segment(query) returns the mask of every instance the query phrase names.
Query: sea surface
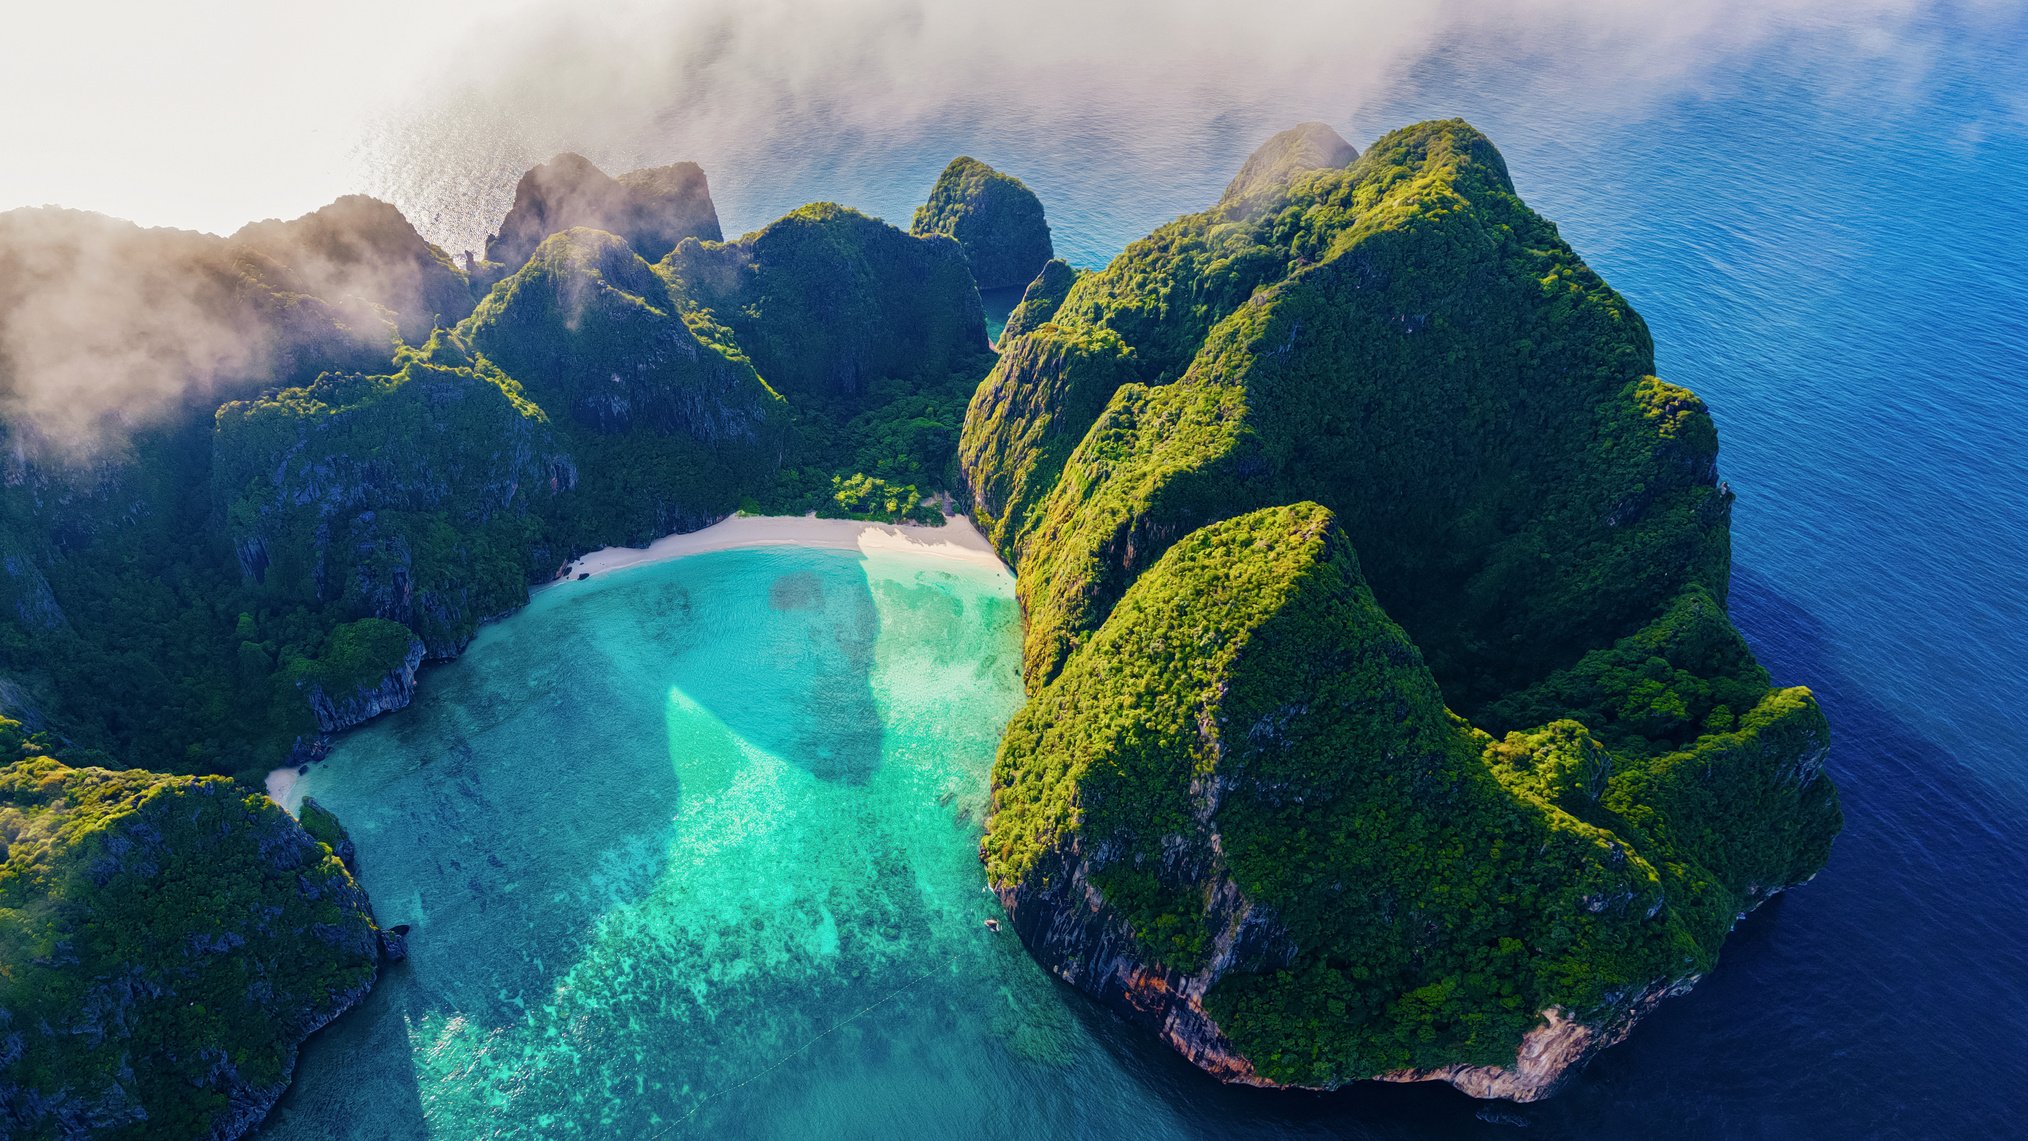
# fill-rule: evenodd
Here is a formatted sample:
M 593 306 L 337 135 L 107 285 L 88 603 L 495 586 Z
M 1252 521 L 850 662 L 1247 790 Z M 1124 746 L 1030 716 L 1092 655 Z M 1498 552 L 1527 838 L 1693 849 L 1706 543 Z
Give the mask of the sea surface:
M 1732 613 L 1780 684 L 1810 684 L 1830 715 L 1848 824 L 1824 873 L 1743 922 L 1714 973 L 1544 1104 L 1487 1108 L 1439 1087 L 1363 1087 L 1321 1097 L 1224 1089 L 1044 977 L 1010 937 L 989 935 L 974 850 L 995 736 L 1016 702 L 1017 616 L 1004 574 L 901 556 L 769 551 L 702 555 L 541 594 L 526 612 L 488 629 L 462 661 L 428 670 L 417 705 L 350 736 L 304 783 L 351 826 L 382 921 L 418 923 L 412 961 L 306 1050 L 298 1084 L 264 1137 L 1273 1138 L 1487 1137 L 1706 1138 L 1998 1137 L 2028 1134 L 2028 315 L 2028 29 L 1941 6 L 1917 27 L 1920 51 L 1861 56 L 1804 34 L 1727 60 L 1675 94 L 1627 109 L 1517 97 L 1520 62 L 1438 54 L 1412 69 L 1383 104 L 1311 109 L 1362 147 L 1382 130 L 1420 118 L 1463 114 L 1500 145 L 1521 191 L 1648 319 L 1664 376 L 1700 391 L 1719 419 L 1723 473 L 1738 495 Z M 1179 210 L 1211 202 L 1254 139 L 1212 134 L 1153 182 L 1109 175 L 1104 147 L 1072 136 L 975 138 L 959 128 L 834 157 L 812 140 L 825 184 L 803 195 L 779 156 L 711 175 L 731 232 L 754 227 L 806 197 L 831 197 L 902 219 L 948 156 L 969 151 L 1025 177 L 1044 197 L 1062 254 L 1092 266 Z

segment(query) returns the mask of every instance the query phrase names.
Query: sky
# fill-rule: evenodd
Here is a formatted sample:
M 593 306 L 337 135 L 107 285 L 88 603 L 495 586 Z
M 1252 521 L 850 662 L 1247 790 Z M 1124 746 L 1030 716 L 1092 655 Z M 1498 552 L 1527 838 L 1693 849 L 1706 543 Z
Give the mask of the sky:
M 1835 36 L 1856 57 L 1899 52 L 1919 68 L 1922 46 L 1906 32 L 1924 0 L 1283 0 L 1045 0 L 995 6 L 963 0 L 509 0 L 359 0 L 315 7 L 256 0 L 205 0 L 175 5 L 129 0 L 10 1 L 0 69 L 0 208 L 57 203 L 159 225 L 227 233 L 251 219 L 298 216 L 346 192 L 371 192 L 400 204 L 428 235 L 456 249 L 480 242 L 522 168 L 569 148 L 617 169 L 692 158 L 721 178 L 821 135 L 828 148 L 950 120 L 1057 122 L 1069 130 L 1108 132 L 1122 162 L 1199 143 L 1211 129 L 1261 130 L 1312 117 L 1344 124 L 1415 61 L 1448 46 L 1474 41 L 1522 62 L 1545 96 L 1582 111 L 1633 113 L 1645 102 L 1696 83 L 1706 62 L 1786 34 Z M 2019 8 L 2017 0 L 1960 0 L 1975 9 Z

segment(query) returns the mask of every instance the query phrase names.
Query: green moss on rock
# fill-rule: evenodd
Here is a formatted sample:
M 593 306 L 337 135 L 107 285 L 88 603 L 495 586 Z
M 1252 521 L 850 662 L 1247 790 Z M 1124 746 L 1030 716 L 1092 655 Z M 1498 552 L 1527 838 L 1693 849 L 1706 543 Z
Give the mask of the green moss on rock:
M 0 771 L 0 1041 L 0 1125 L 16 1136 L 235 1137 L 251 1128 L 286 1086 L 301 1040 L 362 997 L 375 977 L 378 945 L 364 896 L 339 860 L 263 795 L 246 793 L 228 780 L 68 766 L 46 756 L 27 756 Z M 0 734 L 18 741 L 19 726 L 4 721 Z
M 919 236 L 944 235 L 956 240 L 966 255 L 973 277 L 981 289 L 1015 288 L 1030 283 L 1053 257 L 1053 246 L 1042 206 L 1035 194 L 1022 182 L 966 155 L 953 160 L 940 175 L 926 203 L 916 210 L 910 232 Z

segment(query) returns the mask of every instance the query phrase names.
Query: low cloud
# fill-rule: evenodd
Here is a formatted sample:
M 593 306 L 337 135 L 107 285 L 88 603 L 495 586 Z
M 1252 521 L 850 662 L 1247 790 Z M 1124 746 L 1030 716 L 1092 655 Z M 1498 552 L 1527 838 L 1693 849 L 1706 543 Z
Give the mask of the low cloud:
M 1595 116 L 1627 121 L 1687 92 L 1705 94 L 1728 62 L 1790 46 L 1852 69 L 1852 98 L 1892 99 L 1894 83 L 1917 87 L 1947 31 L 1927 0 L 1444 0 L 1416 5 L 1390 0 L 1035 0 L 1003 6 L 956 0 L 621 0 L 601 5 L 514 0 L 474 17 L 440 4 L 400 42 L 372 68 L 351 116 L 319 78 L 314 130 L 296 132 L 176 112 L 175 89 L 149 110 L 176 151 L 262 157 L 299 178 L 275 194 L 318 201 L 361 190 L 395 202 L 424 235 L 457 252 L 484 249 L 525 169 L 564 150 L 583 152 L 610 172 L 691 159 L 704 165 L 729 234 L 760 225 L 804 200 L 834 198 L 901 222 L 946 160 L 962 149 L 1029 179 L 1057 219 L 1075 215 L 1088 233 L 1128 234 L 1210 201 L 1247 152 L 1270 132 L 1308 118 L 1330 121 L 1363 147 L 1411 90 L 1440 96 L 1413 102 L 1418 110 L 1468 114 L 1494 99 L 1511 114 L 1580 131 Z M 73 211 L 0 214 L 0 418 L 10 439 L 88 453 L 170 412 L 284 378 L 311 349 L 386 343 L 388 307 L 411 336 L 455 302 L 434 270 L 415 261 L 412 233 L 364 260 L 332 246 L 249 264 L 244 241 L 133 227 Z M 289 66 L 308 76 L 358 46 L 298 44 Z M 1952 20 L 2018 20 L 2020 0 L 1959 3 Z M 175 180 L 175 201 L 231 200 L 245 189 L 223 174 L 209 189 Z M 190 106 L 255 105 L 208 87 Z M 147 190 L 161 174 L 92 181 Z M 118 144 L 78 138 L 80 156 Z M 1103 256 L 1105 239 L 1086 237 L 1083 254 Z M 345 155 L 328 169 L 304 155 Z M 207 71 L 229 84 L 237 69 Z
M 504 209 L 516 174 L 559 150 L 579 150 L 613 171 L 689 158 L 704 164 L 731 231 L 758 225 L 808 197 L 835 197 L 899 218 L 907 205 L 889 189 L 949 159 L 947 139 L 1013 167 L 1061 167 L 1061 154 L 1089 155 L 1108 167 L 1104 194 L 1132 184 L 1152 218 L 1200 205 L 1201 184 L 1216 186 L 1260 137 L 1299 120 L 1320 118 L 1348 128 L 1435 60 L 1459 71 L 1465 80 L 1554 119 L 1637 115 L 1657 99 L 1705 84 L 1714 64 L 1792 37 L 1823 56 L 1860 62 L 1894 56 L 1920 69 L 1932 6 L 1920 0 L 1521 0 L 1410 5 L 1382 0 L 1037 0 L 1009 6 L 949 0 L 638 0 L 613 5 L 531 8 L 519 24 L 414 100 L 365 146 L 377 192 L 399 203 L 451 248 L 474 248 Z

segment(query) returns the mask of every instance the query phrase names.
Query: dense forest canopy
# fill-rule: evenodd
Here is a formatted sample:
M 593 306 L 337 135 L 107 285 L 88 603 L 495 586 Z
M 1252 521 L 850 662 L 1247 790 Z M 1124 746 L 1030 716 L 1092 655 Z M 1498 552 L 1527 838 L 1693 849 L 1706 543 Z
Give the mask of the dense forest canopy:
M 1646 325 L 1516 194 L 1501 156 L 1478 131 L 1452 120 L 1393 131 L 1361 155 L 1314 123 L 1270 139 L 1212 209 L 1165 225 L 1098 271 L 1064 280 L 1044 317 L 1006 338 L 968 413 L 959 455 L 979 520 L 1018 572 L 1030 700 L 1003 740 L 985 852 L 989 875 L 1033 950 L 1060 974 L 1152 1023 L 1202 1065 L 1247 1080 L 1321 1087 L 1387 1074 L 1439 1073 L 1503 1096 L 1542 1096 L 1559 1075 L 1504 1072 L 1551 1010 L 1607 1042 L 1647 1005 L 1708 971 L 1736 915 L 1821 868 L 1841 817 L 1823 768 L 1828 728 L 1807 689 L 1774 689 L 1725 616 L 1730 492 L 1716 478 L 1717 433 L 1697 396 L 1657 378 Z

